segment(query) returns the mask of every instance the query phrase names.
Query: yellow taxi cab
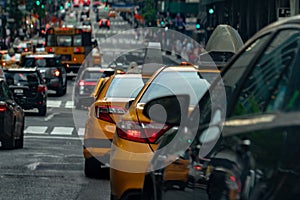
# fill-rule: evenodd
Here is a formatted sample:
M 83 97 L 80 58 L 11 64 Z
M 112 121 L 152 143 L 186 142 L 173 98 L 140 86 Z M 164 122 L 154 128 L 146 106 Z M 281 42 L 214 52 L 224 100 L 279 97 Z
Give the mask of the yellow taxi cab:
M 89 109 L 88 118 L 85 126 L 85 130 L 83 146 L 83 153 L 85 161 L 85 165 L 84 172 L 87 177 L 108 178 L 109 176 L 109 159 L 111 142 L 116 128 L 116 124 L 120 119 L 120 118 L 126 111 L 125 105 L 129 101 L 135 98 L 139 91 L 144 85 L 141 74 L 115 74 L 107 78 L 101 79 L 96 87 L 99 91 L 93 93 L 95 100 Z
M 20 55 L 19 53 L 15 53 L 15 51 L 11 49 L 9 50 L 3 50 L 0 52 L 1 58 L 1 66 L 4 68 L 15 67 L 19 65 L 20 61 Z
M 135 99 L 129 102 L 130 107 L 117 124 L 116 130 L 111 148 L 110 163 L 110 173 L 111 199 L 125 199 L 140 198 L 144 180 L 145 174 L 147 172 L 150 160 L 160 141 L 160 137 L 164 134 L 169 134 L 176 131 L 176 127 L 166 126 L 168 125 L 153 122 L 143 114 L 143 108 L 146 102 L 152 99 L 169 95 L 174 95 L 189 94 L 190 98 L 190 109 L 192 109 L 207 89 L 211 82 L 218 76 L 220 71 L 217 69 L 200 69 L 188 63 L 183 63 L 179 66 L 168 66 L 162 67 L 155 72 L 152 77 L 148 80 Z M 184 170 L 181 177 L 174 177 L 172 171 L 177 170 L 175 166 L 170 166 L 165 180 L 171 180 L 186 181 L 188 173 L 185 169 L 187 169 L 188 160 L 182 162 L 180 170 Z

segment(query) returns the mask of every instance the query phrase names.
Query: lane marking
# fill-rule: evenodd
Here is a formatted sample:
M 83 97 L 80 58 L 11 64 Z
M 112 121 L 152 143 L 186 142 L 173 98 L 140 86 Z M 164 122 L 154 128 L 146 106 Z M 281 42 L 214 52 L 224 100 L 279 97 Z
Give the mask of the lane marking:
M 72 127 L 53 127 L 55 128 L 51 131 L 50 135 L 72 135 L 73 133 L 74 128 Z
M 48 121 L 52 119 L 55 115 L 60 114 L 58 113 L 53 113 L 51 114 L 45 118 L 44 117 L 44 121 Z
M 79 137 L 80 135 L 80 137 L 84 136 L 85 130 L 85 128 L 79 128 L 77 133 Z
M 74 108 L 74 102 L 72 101 L 67 101 L 65 104 L 65 108 Z
M 47 126 L 28 126 L 24 131 L 24 133 L 39 134 L 47 134 L 47 132 L 46 132 L 48 128 Z
M 61 106 L 62 101 L 58 100 L 47 100 L 47 107 L 56 107 L 57 108 Z
M 27 164 L 27 168 L 33 171 L 34 170 L 36 170 L 37 166 L 40 165 L 40 162 L 34 162 L 36 163 L 32 163 L 28 165 Z
M 38 135 L 34 136 L 35 135 L 31 136 L 25 135 L 24 138 L 31 139 L 62 139 L 77 140 L 81 140 L 81 138 L 77 137 L 72 137 L 56 136 L 36 136 Z

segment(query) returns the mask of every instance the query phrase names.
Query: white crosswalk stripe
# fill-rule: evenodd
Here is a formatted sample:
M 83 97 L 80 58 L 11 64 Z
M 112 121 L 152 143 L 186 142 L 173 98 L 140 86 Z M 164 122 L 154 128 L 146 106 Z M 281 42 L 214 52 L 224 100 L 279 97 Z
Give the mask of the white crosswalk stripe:
M 78 136 L 84 136 L 85 130 L 85 128 L 79 128 L 78 131 Z
M 50 134 L 53 135 L 72 135 L 73 133 L 74 128 L 72 127 L 54 127 L 54 128 Z
M 72 101 L 67 101 L 65 104 L 65 108 L 74 108 L 74 102 Z
M 46 132 L 48 128 L 47 126 L 28 126 L 24 131 L 25 135 L 26 133 L 37 134 L 47 134 L 47 132 Z
M 25 135 L 44 135 L 63 136 L 72 136 L 72 135 L 76 136 L 83 137 L 85 130 L 85 128 L 78 128 L 78 132 L 75 127 L 55 127 L 51 128 L 47 126 L 27 126 L 24 131 Z
M 66 101 L 64 102 L 60 100 L 47 100 L 47 107 L 50 108 L 69 108 L 71 109 L 75 107 L 74 104 L 74 102 L 69 100 L 70 101 Z
M 62 102 L 63 101 L 57 100 L 47 100 L 47 107 L 56 107 L 57 108 L 61 106 Z
M 127 25 L 128 23 L 129 22 L 123 21 L 111 21 L 111 25 Z

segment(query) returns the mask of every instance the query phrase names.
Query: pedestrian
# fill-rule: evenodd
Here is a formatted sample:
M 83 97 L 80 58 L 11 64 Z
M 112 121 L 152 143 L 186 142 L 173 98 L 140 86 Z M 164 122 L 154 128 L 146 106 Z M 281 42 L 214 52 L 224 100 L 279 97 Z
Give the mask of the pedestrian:
M 182 44 L 181 40 L 176 40 L 175 49 L 175 51 L 177 59 L 181 59 Z

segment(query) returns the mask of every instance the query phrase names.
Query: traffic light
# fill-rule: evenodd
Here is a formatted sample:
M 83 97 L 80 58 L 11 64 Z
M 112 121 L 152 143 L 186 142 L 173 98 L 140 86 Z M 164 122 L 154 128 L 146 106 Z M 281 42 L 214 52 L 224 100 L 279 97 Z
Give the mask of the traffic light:
M 42 9 L 45 9 L 45 5 L 43 3 L 41 6 Z
M 164 27 L 165 26 L 165 22 L 164 19 L 161 19 L 160 22 L 161 27 Z
M 63 10 L 63 5 L 60 5 L 59 8 L 61 10 Z
M 213 8 L 209 8 L 208 10 L 209 14 L 214 14 L 214 9 Z
M 40 4 L 40 0 L 37 0 L 36 3 L 37 6 L 41 5 Z
M 200 30 L 201 27 L 200 20 L 201 19 L 197 19 L 196 26 L 196 30 Z

